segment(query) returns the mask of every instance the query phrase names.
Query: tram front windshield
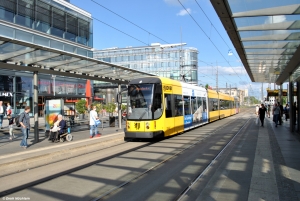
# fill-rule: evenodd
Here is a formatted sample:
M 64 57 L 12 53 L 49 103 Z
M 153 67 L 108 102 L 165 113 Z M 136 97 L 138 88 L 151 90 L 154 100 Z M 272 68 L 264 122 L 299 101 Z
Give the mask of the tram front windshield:
M 136 84 L 134 85 L 129 85 L 128 90 L 128 120 L 151 120 L 157 118 L 161 115 L 158 109 L 160 109 L 161 108 L 161 90 L 157 91 L 156 89 L 155 91 L 155 84 Z M 158 99 L 157 94 L 158 91 L 160 97 Z M 158 100 L 160 103 L 158 104 L 157 105 Z M 154 99 L 155 96 L 155 101 Z

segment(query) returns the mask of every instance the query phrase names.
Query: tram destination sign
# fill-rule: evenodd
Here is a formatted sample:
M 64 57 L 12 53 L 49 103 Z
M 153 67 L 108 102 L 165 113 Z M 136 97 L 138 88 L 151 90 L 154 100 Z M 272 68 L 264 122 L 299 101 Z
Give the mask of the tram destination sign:
M 0 97 L 13 97 L 13 93 L 9 92 L 0 92 Z

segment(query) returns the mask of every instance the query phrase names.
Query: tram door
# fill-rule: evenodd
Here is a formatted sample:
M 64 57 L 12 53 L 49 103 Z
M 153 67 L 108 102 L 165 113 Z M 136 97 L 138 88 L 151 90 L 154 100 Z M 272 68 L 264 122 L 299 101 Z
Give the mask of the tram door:
M 172 95 L 170 94 L 165 94 L 164 98 L 165 110 L 165 118 L 161 118 L 164 119 L 163 126 L 165 132 L 165 136 L 168 136 L 174 134 L 174 126 L 175 120 L 173 112 L 174 112 L 174 105 L 172 99 Z

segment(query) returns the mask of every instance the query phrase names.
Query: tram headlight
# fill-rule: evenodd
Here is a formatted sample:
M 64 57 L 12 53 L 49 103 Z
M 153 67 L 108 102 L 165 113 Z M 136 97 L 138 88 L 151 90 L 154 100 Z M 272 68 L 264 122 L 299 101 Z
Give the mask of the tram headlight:
M 146 124 L 146 129 L 149 129 L 150 127 L 150 126 L 149 122 L 146 122 L 145 126 Z

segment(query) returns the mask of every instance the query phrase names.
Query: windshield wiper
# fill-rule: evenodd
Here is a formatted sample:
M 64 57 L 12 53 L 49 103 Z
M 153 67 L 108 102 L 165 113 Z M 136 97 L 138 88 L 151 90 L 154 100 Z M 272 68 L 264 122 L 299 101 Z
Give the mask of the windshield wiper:
M 139 119 L 139 120 L 143 118 L 144 115 L 148 112 L 147 109 L 143 112 L 143 113 Z

